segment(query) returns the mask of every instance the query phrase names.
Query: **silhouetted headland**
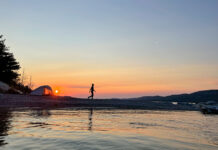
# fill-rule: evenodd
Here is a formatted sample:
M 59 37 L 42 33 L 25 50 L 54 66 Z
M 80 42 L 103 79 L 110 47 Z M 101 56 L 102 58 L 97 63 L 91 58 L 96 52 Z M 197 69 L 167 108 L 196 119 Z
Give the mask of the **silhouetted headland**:
M 27 108 L 31 107 L 48 108 L 56 108 L 79 107 L 85 107 L 100 108 L 105 107 L 109 108 L 130 109 L 137 109 L 160 110 L 199 110 L 198 105 L 209 101 L 213 101 L 218 103 L 218 90 L 208 90 L 206 91 L 201 91 L 189 94 L 185 94 L 166 96 L 148 96 L 136 98 L 122 99 L 115 98 L 111 99 L 97 99 L 91 100 L 79 98 L 70 97 L 62 96 L 37 96 L 27 95 L 5 94 L 0 94 L 0 107 L 15 108 Z

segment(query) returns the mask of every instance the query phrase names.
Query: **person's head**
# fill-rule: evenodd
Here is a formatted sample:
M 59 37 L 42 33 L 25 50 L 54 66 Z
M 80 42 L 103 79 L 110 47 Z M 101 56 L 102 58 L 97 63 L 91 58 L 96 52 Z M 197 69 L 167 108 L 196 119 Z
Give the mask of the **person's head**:
M 93 88 L 94 87 L 94 83 L 92 83 Z

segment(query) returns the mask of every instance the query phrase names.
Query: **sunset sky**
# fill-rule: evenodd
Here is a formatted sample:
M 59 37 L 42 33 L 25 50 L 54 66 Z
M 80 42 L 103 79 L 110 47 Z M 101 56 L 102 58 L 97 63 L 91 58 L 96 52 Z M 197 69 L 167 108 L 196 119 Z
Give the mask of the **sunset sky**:
M 218 89 L 218 0 L 0 0 L 0 32 L 6 40 L 6 44 L 14 54 L 17 60 L 24 69 L 27 79 L 31 74 L 33 83 L 35 88 L 41 85 L 50 85 L 54 90 L 58 89 L 61 95 L 67 95 L 77 97 L 87 97 L 91 83 L 95 83 L 96 93 L 96 98 L 130 97 L 134 97 L 150 95 L 165 95 L 211 89 Z M 25 81 L 28 85 L 29 78 Z

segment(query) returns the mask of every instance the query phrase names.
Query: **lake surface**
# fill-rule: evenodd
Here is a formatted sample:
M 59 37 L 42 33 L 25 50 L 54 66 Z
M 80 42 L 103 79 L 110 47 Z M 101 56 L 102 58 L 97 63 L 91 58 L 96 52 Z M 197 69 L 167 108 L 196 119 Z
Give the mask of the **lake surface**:
M 86 109 L 71 109 L 49 110 L 27 110 L 13 111 L 5 109 L 0 109 L 0 149 L 7 150 L 79 150 L 132 150 L 183 150 L 218 150 L 218 115 L 204 115 L 199 112 L 193 111 L 163 111 L 129 110 L 123 110 L 97 109 L 88 108 Z

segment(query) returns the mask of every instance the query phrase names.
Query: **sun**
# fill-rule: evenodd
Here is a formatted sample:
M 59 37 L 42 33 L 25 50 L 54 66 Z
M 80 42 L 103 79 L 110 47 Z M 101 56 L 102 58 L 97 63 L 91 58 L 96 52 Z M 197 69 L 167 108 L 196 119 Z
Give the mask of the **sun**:
M 58 94 L 60 92 L 57 90 L 55 90 L 55 93 Z

